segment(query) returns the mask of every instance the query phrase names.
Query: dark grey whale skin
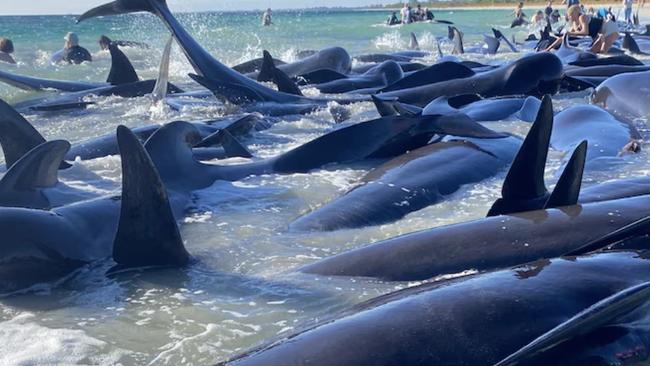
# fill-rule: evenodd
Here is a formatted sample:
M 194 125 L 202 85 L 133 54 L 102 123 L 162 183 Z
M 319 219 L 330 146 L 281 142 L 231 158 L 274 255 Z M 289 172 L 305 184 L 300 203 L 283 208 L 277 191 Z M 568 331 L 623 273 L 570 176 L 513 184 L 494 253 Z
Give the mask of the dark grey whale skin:
M 252 365 L 282 366 L 305 365 L 323 366 L 340 365 L 410 365 L 488 366 L 493 365 L 558 325 L 597 302 L 623 290 L 647 281 L 650 276 L 650 263 L 645 255 L 635 252 L 610 252 L 589 256 L 536 261 L 520 267 L 447 281 L 428 283 L 379 297 L 354 307 L 309 329 L 296 333 L 276 342 L 254 349 L 219 365 L 245 366 Z M 394 255 L 392 260 L 399 263 L 400 255 Z

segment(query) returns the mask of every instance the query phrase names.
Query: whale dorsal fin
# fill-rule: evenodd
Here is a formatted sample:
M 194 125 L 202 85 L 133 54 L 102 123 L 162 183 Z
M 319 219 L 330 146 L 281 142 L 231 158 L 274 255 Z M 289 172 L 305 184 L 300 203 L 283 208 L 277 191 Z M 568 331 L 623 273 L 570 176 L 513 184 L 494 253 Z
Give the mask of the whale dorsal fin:
M 161 59 L 158 76 L 155 85 L 151 94 L 154 102 L 162 100 L 166 97 L 168 91 L 169 81 L 169 69 L 171 53 L 174 38 L 170 37 L 165 46 Z
M 636 54 L 642 55 L 647 54 L 641 50 L 636 41 L 629 32 L 625 32 L 625 34 L 622 45 L 622 48 L 625 49 L 629 50 L 631 53 Z
M 21 115 L 12 107 L 0 98 L 0 142 L 5 158 L 5 163 L 8 169 L 11 166 L 30 150 L 46 141 L 44 137 Z
M 170 205 L 167 192 L 155 167 L 147 152 L 138 139 L 127 127 L 119 126 L 117 130 L 117 137 L 122 163 L 122 193 L 119 223 L 113 244 L 113 258 L 120 268 L 125 268 L 149 266 L 182 266 L 188 263 L 189 255 L 185 248 Z
M 111 68 L 107 78 L 107 82 L 113 85 L 119 85 L 131 83 L 139 81 L 139 78 L 132 64 L 128 58 L 119 48 L 115 42 L 109 42 L 109 51 L 111 55 Z
M 508 366 L 529 364 L 530 360 L 552 350 L 561 344 L 576 337 L 583 336 L 599 328 L 611 323 L 620 317 L 628 314 L 639 307 L 647 303 L 650 298 L 650 282 L 646 282 L 618 292 L 594 304 L 540 336 L 517 351 L 496 364 L 494 366 Z
M 222 129 L 207 137 L 193 147 L 208 147 L 216 145 L 220 145 L 222 146 L 227 157 L 240 157 L 249 158 L 253 157 L 252 153 L 244 146 L 226 129 Z
M 495 202 L 489 211 L 487 217 L 542 208 L 549 195 L 544 182 L 544 173 L 552 129 L 553 121 L 553 111 L 551 97 L 547 95 L 543 97 L 541 106 L 536 119 L 523 142 L 508 172 L 502 188 L 502 197 Z
M 290 79 L 286 73 L 276 67 L 272 57 L 268 51 L 264 50 L 263 53 L 263 63 L 258 77 L 258 81 L 271 81 L 277 85 L 279 91 L 290 94 L 302 96 L 303 94 L 295 83 Z
M 58 183 L 58 169 L 70 147 L 69 142 L 62 140 L 53 140 L 41 144 L 28 152 L 13 165 L 0 180 L 0 205 L 4 206 L 32 208 L 37 209 L 47 209 L 51 208 L 50 202 L 41 193 L 39 189 L 53 187 Z
M 552 208 L 573 205 L 577 204 L 580 191 L 586 158 L 587 148 L 587 141 L 583 140 L 576 148 L 573 152 L 571 157 L 564 169 L 552 193 L 543 208 Z

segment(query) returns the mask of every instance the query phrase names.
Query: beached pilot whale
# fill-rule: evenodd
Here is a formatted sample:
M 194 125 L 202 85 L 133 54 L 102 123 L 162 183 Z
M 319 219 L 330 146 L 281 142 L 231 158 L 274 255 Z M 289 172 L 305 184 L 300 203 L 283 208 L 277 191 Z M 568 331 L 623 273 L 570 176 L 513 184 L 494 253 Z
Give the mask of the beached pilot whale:
M 551 258 L 575 251 L 590 243 L 650 215 L 650 195 L 590 203 L 577 203 L 586 149 L 586 144 L 581 144 L 574 154 L 561 179 L 563 184 L 556 186 L 552 199 L 543 199 L 543 208 L 497 216 L 424 230 L 390 239 L 336 255 L 301 268 L 305 272 L 326 275 L 375 277 L 391 280 L 422 280 L 440 275 L 457 273 L 472 269 L 482 271 L 508 267 L 540 259 Z M 526 139 L 534 139 L 538 142 L 535 148 L 522 148 L 516 158 L 504 184 L 514 194 L 529 197 L 543 196 L 546 191 L 543 178 L 543 172 L 553 124 L 553 115 L 550 97 L 545 97 L 539 115 Z M 520 177 L 520 183 L 509 176 Z M 524 143 L 524 147 L 536 145 Z M 401 260 L 395 261 L 396 255 Z
M 620 74 L 607 79 L 597 87 L 592 96 L 592 103 L 600 105 L 612 112 L 632 117 L 644 117 L 650 115 L 650 90 L 647 85 L 650 85 L 650 71 L 628 74 Z
M 290 225 L 290 229 L 305 231 L 328 231 L 347 228 L 355 228 L 390 223 L 402 218 L 410 213 L 442 201 L 448 196 L 458 191 L 462 186 L 478 182 L 493 176 L 510 164 L 521 144 L 521 140 L 515 136 L 501 139 L 464 139 L 454 138 L 422 147 L 399 156 L 375 168 L 363 177 L 360 185 L 350 190 L 340 197 L 299 218 Z
M 235 181 L 252 175 L 305 173 L 330 164 L 342 164 L 356 162 L 366 159 L 383 159 L 400 155 L 410 150 L 426 145 L 434 135 L 449 135 L 484 138 L 501 138 L 507 135 L 492 131 L 471 120 L 453 117 L 437 116 L 423 117 L 388 117 L 359 123 L 337 129 L 284 153 L 277 156 L 243 164 L 227 165 L 204 164 L 196 160 L 187 141 L 192 136 L 199 136 L 195 126 L 185 122 L 173 122 L 162 127 L 147 141 L 146 146 L 166 185 L 170 186 L 170 180 L 177 180 L 193 187 L 188 190 L 193 190 L 208 187 L 217 180 Z M 156 136 L 155 151 L 151 139 Z M 172 166 L 167 169 L 161 169 L 165 166 Z
M 63 277 L 80 267 L 90 262 L 112 258 L 119 269 L 148 266 L 183 266 L 189 262 L 189 255 L 185 249 L 176 224 L 175 214 L 178 218 L 185 206 L 186 198 L 169 193 L 174 196 L 171 201 L 149 156 L 136 137 L 126 127 L 120 126 L 117 131 L 122 159 L 122 197 L 105 197 L 78 203 L 49 211 L 20 208 L 0 208 L 0 227 L 4 233 L 0 249 L 0 291 L 5 293 L 26 288 L 37 283 L 52 281 Z
M 541 104 L 540 100 L 535 97 L 503 97 L 483 99 L 479 96 L 474 94 L 468 95 L 459 95 L 452 97 L 443 96 L 436 99 L 423 108 L 411 105 L 402 104 L 396 100 L 382 99 L 381 95 L 375 97 L 373 100 L 381 116 L 396 115 L 452 115 L 461 113 L 476 121 L 486 122 L 493 121 L 502 121 L 513 116 L 523 121 L 530 122 L 534 121 L 539 110 Z
M 554 365 L 570 366 L 581 365 L 618 365 L 623 360 L 648 361 L 648 353 L 644 351 L 650 346 L 647 324 L 649 291 L 650 265 L 647 253 L 631 251 L 538 261 L 506 270 L 439 282 L 430 282 L 381 296 L 355 306 L 306 329 L 251 349 L 219 365 L 239 366 L 260 365 L 273 366 L 306 364 L 316 366 L 349 365 L 430 365 L 463 366 L 524 365 L 531 366 Z M 399 254 L 392 254 L 393 262 L 400 263 Z M 631 348 L 640 351 L 628 357 Z
M 377 88 L 382 88 L 392 84 L 403 78 L 404 74 L 400 66 L 395 61 L 387 60 L 373 67 L 361 75 L 350 75 L 339 79 L 324 83 L 314 85 L 314 87 L 323 93 L 339 93 L 354 92 L 363 89 L 368 89 L 373 88 L 373 92 Z
M 553 133 L 551 139 L 551 145 L 554 149 L 568 153 L 583 140 L 587 140 L 589 145 L 586 158 L 586 169 L 591 170 L 604 168 L 611 163 L 621 162 L 620 156 L 630 153 L 639 152 L 641 135 L 632 122 L 621 118 L 617 118 L 609 112 L 597 106 L 589 105 L 580 105 L 568 108 L 555 115 L 553 125 Z
M 237 140 L 235 136 L 242 136 L 264 122 L 257 115 L 247 115 L 242 117 L 228 118 L 195 124 L 203 139 L 194 151 L 198 159 L 205 160 L 236 156 L 247 157 L 253 156 Z M 11 166 L 29 151 L 47 140 L 19 113 L 0 98 L 0 146 L 3 152 L 7 169 Z M 65 155 L 65 160 L 72 161 L 76 159 L 87 160 L 118 154 L 119 150 L 115 133 L 105 135 L 80 142 L 69 148 Z M 143 142 L 151 136 L 162 125 L 151 125 L 133 129 L 134 134 Z M 60 167 L 65 168 L 70 167 L 64 161 Z
M 517 60 L 489 71 L 475 74 L 471 76 L 405 89 L 381 93 L 382 98 L 397 98 L 400 102 L 423 107 L 438 97 L 466 94 L 477 94 L 486 98 L 498 96 L 521 95 L 527 95 L 540 96 L 544 94 L 554 94 L 559 90 L 560 82 L 564 74 L 562 62 L 552 53 L 543 52 L 525 56 Z
M 306 57 L 290 63 L 277 64 L 276 67 L 290 77 L 293 77 L 319 70 L 330 70 L 337 73 L 346 74 L 350 72 L 352 61 L 347 51 L 340 47 L 330 47 L 318 51 Z M 261 67 L 259 72 L 253 72 L 246 75 L 259 81 L 268 81 Z
M 171 32 L 197 74 L 189 74 L 193 79 L 211 91 L 220 100 L 238 105 L 247 105 L 250 111 L 258 111 L 262 113 L 271 115 L 304 114 L 327 106 L 331 99 L 317 99 L 286 93 L 271 89 L 237 72 L 221 63 L 200 46 L 196 40 L 184 29 L 168 8 L 166 0 L 118 0 L 89 10 L 78 18 L 79 22 L 95 17 L 145 11 L 150 12 L 159 17 Z M 344 104 L 367 100 L 367 98 L 356 98 L 352 99 L 337 99 L 339 103 Z

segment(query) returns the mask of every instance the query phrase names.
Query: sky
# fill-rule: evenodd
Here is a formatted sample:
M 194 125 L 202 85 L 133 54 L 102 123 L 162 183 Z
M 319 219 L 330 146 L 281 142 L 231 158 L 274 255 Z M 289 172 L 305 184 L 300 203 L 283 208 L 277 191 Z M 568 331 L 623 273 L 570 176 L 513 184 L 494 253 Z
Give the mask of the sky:
M 392 3 L 396 0 L 271 0 L 167 0 L 172 11 L 198 11 L 221 10 L 245 10 L 260 9 L 269 7 L 275 9 L 298 8 L 325 6 L 331 7 L 342 6 L 361 6 L 382 3 Z M 0 0 L 0 15 L 64 14 L 80 14 L 93 7 L 109 1 L 110 0 L 28 0 L 24 1 L 12 0 Z

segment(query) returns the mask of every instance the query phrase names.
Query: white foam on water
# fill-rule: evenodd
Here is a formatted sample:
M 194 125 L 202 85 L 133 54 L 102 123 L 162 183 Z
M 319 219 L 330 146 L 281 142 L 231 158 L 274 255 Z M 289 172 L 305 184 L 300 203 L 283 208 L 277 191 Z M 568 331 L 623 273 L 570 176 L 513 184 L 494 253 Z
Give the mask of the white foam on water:
M 127 352 L 115 349 L 105 342 L 89 336 L 81 330 L 51 328 L 38 324 L 36 315 L 29 313 L 21 313 L 11 319 L 0 323 L 0 364 L 8 366 L 49 365 L 116 365 Z

